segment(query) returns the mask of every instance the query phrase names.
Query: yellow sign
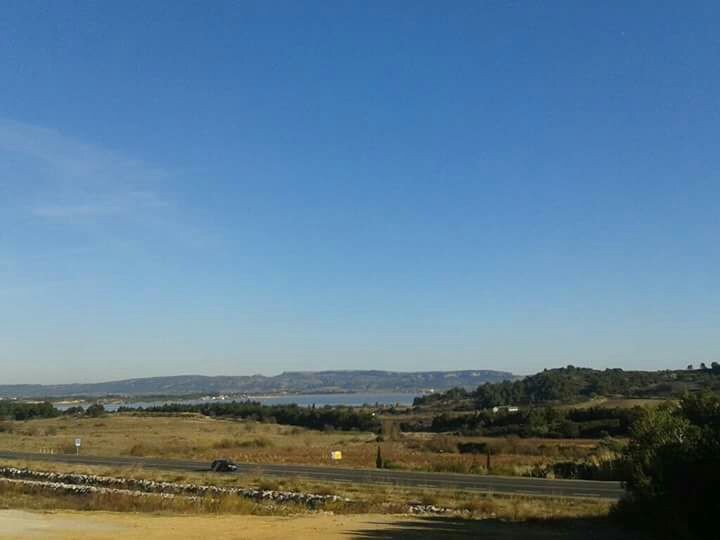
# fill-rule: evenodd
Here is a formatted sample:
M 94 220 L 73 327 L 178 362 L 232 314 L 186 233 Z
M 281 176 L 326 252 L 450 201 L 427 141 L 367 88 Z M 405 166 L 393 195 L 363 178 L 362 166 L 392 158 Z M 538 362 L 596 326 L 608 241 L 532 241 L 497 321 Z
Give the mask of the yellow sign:
M 342 452 L 340 451 L 332 451 L 331 454 L 331 459 L 334 460 L 341 460 L 342 458 Z

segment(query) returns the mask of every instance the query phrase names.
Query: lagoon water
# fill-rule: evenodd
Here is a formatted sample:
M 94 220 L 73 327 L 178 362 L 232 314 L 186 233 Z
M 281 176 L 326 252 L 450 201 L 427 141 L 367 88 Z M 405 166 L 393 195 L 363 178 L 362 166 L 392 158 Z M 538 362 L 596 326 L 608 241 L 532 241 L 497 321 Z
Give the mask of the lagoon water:
M 419 394 L 395 393 L 351 393 L 346 394 L 317 394 L 249 397 L 249 401 L 256 401 L 267 405 L 290 404 L 296 404 L 300 406 L 315 406 L 319 407 L 327 405 L 340 406 L 383 405 L 394 405 L 407 406 L 412 404 L 413 400 Z M 171 400 L 157 401 L 135 401 L 124 403 L 109 403 L 104 405 L 106 410 L 114 411 L 121 407 L 144 408 L 173 403 L 194 404 L 231 402 L 232 400 Z M 80 405 L 86 407 L 88 403 L 59 403 L 55 406 L 62 411 L 73 405 Z
M 301 406 L 315 406 L 334 405 L 359 406 L 367 404 L 372 405 L 378 404 L 381 405 L 399 405 L 403 406 L 412 405 L 413 399 L 419 395 L 415 394 L 401 394 L 397 393 L 375 394 L 365 394 L 358 393 L 354 394 L 321 394 L 267 397 L 259 398 L 250 398 L 269 405 L 278 404 L 297 404 Z

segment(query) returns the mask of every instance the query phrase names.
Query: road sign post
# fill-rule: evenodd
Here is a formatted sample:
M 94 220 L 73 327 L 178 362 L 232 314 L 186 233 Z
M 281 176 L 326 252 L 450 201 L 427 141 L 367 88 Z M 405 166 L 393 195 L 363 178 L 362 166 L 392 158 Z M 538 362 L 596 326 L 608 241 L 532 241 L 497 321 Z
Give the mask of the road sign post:
M 81 445 L 81 441 L 80 437 L 75 439 L 76 455 L 79 455 L 79 450 Z

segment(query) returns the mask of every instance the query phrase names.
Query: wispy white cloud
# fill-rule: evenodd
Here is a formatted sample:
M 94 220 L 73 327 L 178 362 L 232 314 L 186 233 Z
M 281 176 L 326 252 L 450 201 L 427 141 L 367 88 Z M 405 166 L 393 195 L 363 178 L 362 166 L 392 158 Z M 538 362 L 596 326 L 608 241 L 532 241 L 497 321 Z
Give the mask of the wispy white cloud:
M 145 180 L 164 177 L 167 173 L 161 169 L 116 153 L 97 145 L 89 144 L 55 130 L 14 121 L 0 119 L 0 149 L 29 156 L 44 162 L 58 173 L 58 179 L 64 181 L 81 180 L 101 184 L 110 181 L 123 180 L 131 183 L 139 177 Z
M 169 175 L 165 170 L 108 150 L 100 146 L 86 143 L 55 130 L 8 120 L 0 120 L 0 152 L 25 159 L 33 163 L 37 172 L 32 189 L 26 190 L 31 196 L 26 205 L 30 214 L 38 218 L 63 220 L 72 219 L 87 219 L 132 214 L 148 210 L 156 210 L 171 206 L 170 199 L 156 190 L 155 185 Z
M 56 202 L 33 205 L 30 210 L 34 216 L 50 219 L 74 219 L 117 216 L 145 210 L 168 208 L 170 204 L 168 201 L 151 192 L 138 192 L 132 191 L 125 193 L 118 193 L 108 198 L 80 203 L 69 202 L 65 203 Z
M 102 203 L 68 204 L 56 204 L 37 205 L 31 208 L 31 213 L 36 216 L 44 218 L 55 219 L 61 219 L 83 217 L 91 217 L 103 215 L 110 215 L 118 212 L 119 208 L 115 205 Z
M 113 277 L 105 265 L 108 260 L 116 260 L 119 266 L 126 261 L 143 260 L 146 255 L 160 252 L 185 254 L 190 250 L 215 249 L 222 241 L 222 232 L 195 221 L 172 189 L 175 173 L 74 138 L 56 130 L 0 119 L 0 299 L 0 318 L 8 300 L 50 294 L 65 288 Z
M 198 224 L 171 187 L 176 173 L 77 139 L 56 130 L 0 119 L 0 229 L 13 234 L 0 234 L 0 255 L 14 261 L 25 270 L 14 272 L 15 281 L 22 282 L 28 268 L 43 269 L 51 276 L 62 268 L 76 274 L 83 266 L 74 262 L 75 251 L 79 249 L 95 252 L 136 254 L 164 249 L 213 249 L 222 243 L 222 232 L 205 223 Z M 33 258 L 40 255 L 44 257 L 40 261 Z

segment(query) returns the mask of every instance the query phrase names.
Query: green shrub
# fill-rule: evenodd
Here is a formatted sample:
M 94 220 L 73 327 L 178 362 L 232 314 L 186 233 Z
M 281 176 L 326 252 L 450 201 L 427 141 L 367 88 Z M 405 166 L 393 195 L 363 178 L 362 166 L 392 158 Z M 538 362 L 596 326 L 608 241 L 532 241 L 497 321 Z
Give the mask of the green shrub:
M 615 514 L 627 523 L 651 530 L 657 538 L 695 539 L 716 537 L 717 531 L 716 521 L 720 503 L 720 408 L 720 397 L 702 394 L 684 397 L 679 406 L 668 405 L 645 411 L 632 427 L 631 440 L 622 453 L 627 477 L 626 483 L 627 495 L 616 508 Z

